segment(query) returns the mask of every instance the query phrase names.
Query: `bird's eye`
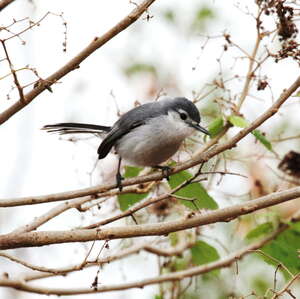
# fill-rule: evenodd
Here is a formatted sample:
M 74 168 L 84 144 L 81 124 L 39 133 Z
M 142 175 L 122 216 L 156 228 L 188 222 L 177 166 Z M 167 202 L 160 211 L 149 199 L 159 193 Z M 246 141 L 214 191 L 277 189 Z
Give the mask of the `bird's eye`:
M 187 118 L 187 114 L 183 113 L 180 113 L 180 117 L 182 120 L 186 120 Z

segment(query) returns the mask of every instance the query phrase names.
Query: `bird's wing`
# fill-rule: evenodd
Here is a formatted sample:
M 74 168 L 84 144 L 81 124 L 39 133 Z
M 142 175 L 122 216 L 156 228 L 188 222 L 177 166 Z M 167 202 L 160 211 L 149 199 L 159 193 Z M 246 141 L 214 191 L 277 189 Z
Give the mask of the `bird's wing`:
M 98 158 L 101 159 L 107 156 L 111 149 L 121 137 L 125 135 L 135 128 L 145 123 L 145 120 L 139 120 L 130 123 L 124 126 L 121 126 L 121 124 L 117 122 L 113 127 L 112 129 L 102 142 L 99 147 L 97 151 L 98 155 Z
M 99 146 L 98 150 L 99 160 L 105 157 L 120 138 L 128 133 L 133 130 L 133 129 L 146 123 L 148 119 L 156 117 L 164 113 L 168 113 L 164 106 L 163 102 L 151 102 L 134 108 L 123 115 L 121 117 L 113 126 L 111 130 Z

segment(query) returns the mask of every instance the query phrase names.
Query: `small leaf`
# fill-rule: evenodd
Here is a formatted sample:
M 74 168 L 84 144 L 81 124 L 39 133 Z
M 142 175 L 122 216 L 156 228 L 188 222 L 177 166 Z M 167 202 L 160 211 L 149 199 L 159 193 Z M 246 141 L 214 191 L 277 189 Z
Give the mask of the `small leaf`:
M 261 224 L 254 229 L 247 233 L 246 238 L 247 239 L 249 240 L 254 239 L 263 235 L 270 233 L 273 229 L 274 228 L 272 223 L 271 222 L 268 222 Z
M 142 169 L 142 168 L 130 166 L 125 166 L 125 169 L 124 178 L 130 178 L 138 176 L 138 175 Z
M 300 233 L 299 231 L 292 229 L 288 229 L 282 233 L 275 239 L 269 243 L 265 245 L 262 249 L 263 252 L 277 260 L 287 267 L 293 274 L 299 273 L 300 269 L 300 260 L 298 256 Z M 273 265 L 278 265 L 278 263 L 271 260 L 266 257 L 262 257 L 266 262 Z M 282 273 L 286 274 L 285 272 Z
M 214 247 L 203 241 L 200 240 L 196 242 L 196 243 L 191 249 L 192 260 L 193 264 L 197 265 L 201 265 L 209 263 L 218 260 L 220 257 L 217 250 Z M 212 271 L 217 274 L 221 271 L 219 270 Z
M 194 201 L 192 202 L 188 200 L 178 200 L 183 204 L 192 210 L 196 210 L 200 208 L 213 209 L 218 209 L 218 204 L 214 200 L 207 192 L 200 183 L 193 183 L 188 185 L 173 194 L 190 199 L 194 199 Z M 170 176 L 168 183 L 172 189 L 187 180 L 193 176 L 187 171 L 182 171 Z
M 249 122 L 245 119 L 239 116 L 233 115 L 228 118 L 228 119 L 230 123 L 237 127 L 245 128 L 246 127 L 249 125 Z M 255 130 L 251 132 L 259 142 L 261 142 L 268 150 L 272 151 L 272 145 L 262 133 L 258 130 Z
M 237 127 L 245 128 L 246 127 L 249 125 L 248 121 L 246 120 L 242 117 L 234 115 L 230 115 L 228 119 L 231 124 Z
M 209 124 L 208 128 L 209 134 L 210 132 L 211 137 L 213 137 L 220 133 L 222 131 L 224 124 L 223 118 L 221 117 L 219 117 L 215 119 Z
M 118 195 L 118 201 L 121 211 L 124 211 L 128 209 L 133 205 L 138 202 L 147 197 L 148 193 L 139 194 L 133 193 L 128 193 L 126 194 L 122 194 Z M 127 178 L 133 177 L 137 176 L 142 169 L 143 168 L 134 167 L 130 166 L 126 166 L 125 168 L 125 172 L 124 177 Z
M 118 200 L 121 211 L 123 211 L 127 210 L 132 206 L 143 199 L 147 197 L 148 193 L 141 194 L 131 193 L 127 193 L 129 194 L 124 194 L 118 195 Z
M 260 141 L 268 150 L 272 151 L 272 145 L 266 138 L 259 130 L 256 130 L 252 131 L 252 133 L 258 141 Z

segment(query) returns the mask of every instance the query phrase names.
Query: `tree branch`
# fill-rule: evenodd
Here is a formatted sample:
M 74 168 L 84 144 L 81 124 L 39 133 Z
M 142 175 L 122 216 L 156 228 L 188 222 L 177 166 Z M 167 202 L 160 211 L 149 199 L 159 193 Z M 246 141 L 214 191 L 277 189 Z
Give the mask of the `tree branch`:
M 1 0 L 0 3 L 0 11 L 1 11 L 7 6 L 13 2 L 15 0 Z
M 84 242 L 96 240 L 106 240 L 146 236 L 163 235 L 173 232 L 223 221 L 231 221 L 239 216 L 251 213 L 258 210 L 294 199 L 300 196 L 300 187 L 296 187 L 291 189 L 270 194 L 248 202 L 217 210 L 208 212 L 205 214 L 195 214 L 188 218 L 168 222 L 151 224 L 94 229 L 88 230 L 84 229 L 68 231 L 44 231 L 20 233 L 12 233 L 0 236 L 0 249 L 10 249 L 24 247 L 31 247 L 72 242 Z
M 62 67 L 54 73 L 41 82 L 31 91 L 24 95 L 24 100 L 20 99 L 6 110 L 0 114 L 0 125 L 2 124 L 19 111 L 27 105 L 35 98 L 41 93 L 67 74 L 76 69 L 79 68 L 81 62 L 85 60 L 89 56 L 98 49 L 137 20 L 148 8 L 155 0 L 146 0 L 139 5 L 127 16 L 103 35 L 100 37 L 95 37 L 93 41 L 84 49 L 72 59 Z M 1 9 L 1 2 L 0 7 Z
M 132 288 L 142 288 L 146 286 L 170 281 L 179 281 L 185 278 L 207 273 L 213 270 L 228 267 L 235 262 L 256 249 L 260 248 L 267 243 L 275 238 L 289 226 L 285 223 L 269 236 L 259 241 L 233 253 L 222 259 L 205 265 L 195 267 L 185 270 L 163 275 L 156 277 L 128 283 L 119 284 L 103 286 L 100 286 L 95 289 L 89 288 L 73 289 L 75 288 L 67 289 L 51 288 L 33 286 L 23 281 L 7 279 L 0 280 L 0 286 L 5 286 L 10 287 L 24 291 L 41 294 L 68 295 L 88 294 L 129 289 Z

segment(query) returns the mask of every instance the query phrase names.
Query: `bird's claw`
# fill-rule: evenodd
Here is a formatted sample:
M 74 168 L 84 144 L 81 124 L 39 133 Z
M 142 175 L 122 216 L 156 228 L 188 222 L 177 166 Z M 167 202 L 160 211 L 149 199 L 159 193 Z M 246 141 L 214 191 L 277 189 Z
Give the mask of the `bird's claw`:
M 163 177 L 167 179 L 169 182 L 169 176 L 171 175 L 172 169 L 171 167 L 167 166 L 154 166 L 154 168 L 159 169 L 163 172 L 162 173 Z

